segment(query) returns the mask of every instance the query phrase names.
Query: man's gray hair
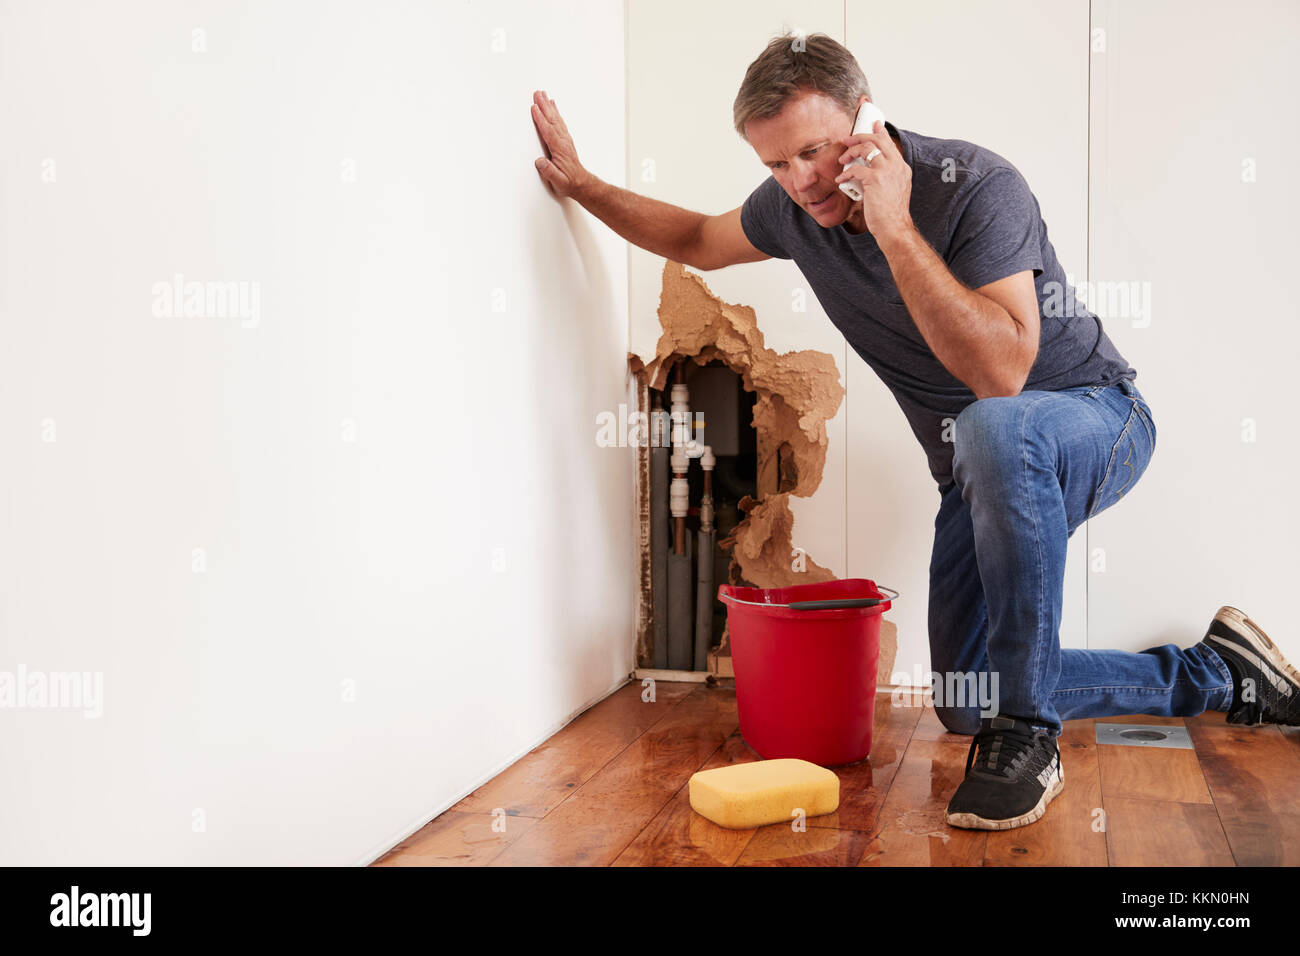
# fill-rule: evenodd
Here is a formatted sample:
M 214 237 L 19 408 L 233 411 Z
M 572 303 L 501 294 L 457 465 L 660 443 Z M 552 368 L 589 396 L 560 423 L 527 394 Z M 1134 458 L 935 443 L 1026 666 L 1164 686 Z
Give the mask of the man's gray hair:
M 851 118 L 856 115 L 860 95 L 871 96 L 867 79 L 855 58 L 848 49 L 824 33 L 787 33 L 773 38 L 748 68 L 733 106 L 733 116 L 736 131 L 748 141 L 745 127 L 750 120 L 771 118 L 779 114 L 789 100 L 801 91 L 813 90 L 832 98 Z

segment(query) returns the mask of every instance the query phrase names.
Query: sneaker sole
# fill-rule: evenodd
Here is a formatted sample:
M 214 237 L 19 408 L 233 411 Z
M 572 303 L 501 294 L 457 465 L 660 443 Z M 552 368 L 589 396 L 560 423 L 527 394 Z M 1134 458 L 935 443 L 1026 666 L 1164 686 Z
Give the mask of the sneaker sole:
M 1047 788 L 1035 807 L 1025 814 L 1016 817 L 999 820 L 991 820 L 972 813 L 960 813 L 946 814 L 946 822 L 952 826 L 968 829 L 996 830 L 1011 829 L 1034 823 L 1043 816 L 1049 803 L 1063 790 L 1063 772 L 1058 775 L 1051 787 Z
M 1233 625 L 1233 630 L 1248 643 L 1262 661 L 1267 663 L 1271 669 L 1288 679 L 1296 686 L 1300 686 L 1300 673 L 1281 653 L 1261 628 L 1240 610 L 1226 605 L 1214 616 Z M 1207 633 L 1206 640 L 1212 644 L 1219 644 L 1240 654 L 1241 648 L 1223 639 L 1217 635 Z

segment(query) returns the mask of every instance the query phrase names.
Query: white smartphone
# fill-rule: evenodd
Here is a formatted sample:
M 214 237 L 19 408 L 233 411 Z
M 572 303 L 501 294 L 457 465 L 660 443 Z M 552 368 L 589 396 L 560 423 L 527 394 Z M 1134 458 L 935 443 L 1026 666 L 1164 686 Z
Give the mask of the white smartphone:
M 882 111 L 874 104 L 868 101 L 861 105 L 856 116 L 852 131 L 853 135 L 872 132 L 876 121 L 884 121 L 885 117 Z M 856 180 L 849 180 L 839 184 L 839 188 L 855 202 L 862 199 L 862 193 Z M 867 165 L 863 157 L 855 157 L 851 163 L 845 165 L 843 169 L 847 170 L 854 165 Z

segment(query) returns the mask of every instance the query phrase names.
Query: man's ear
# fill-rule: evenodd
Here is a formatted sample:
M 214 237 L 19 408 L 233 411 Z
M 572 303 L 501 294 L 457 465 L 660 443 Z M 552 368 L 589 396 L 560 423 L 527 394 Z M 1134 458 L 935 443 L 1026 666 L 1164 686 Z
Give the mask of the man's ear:
M 859 94 L 858 106 L 849 117 L 850 125 L 851 128 L 856 119 L 856 114 L 864 102 L 868 102 L 869 98 L 864 94 Z

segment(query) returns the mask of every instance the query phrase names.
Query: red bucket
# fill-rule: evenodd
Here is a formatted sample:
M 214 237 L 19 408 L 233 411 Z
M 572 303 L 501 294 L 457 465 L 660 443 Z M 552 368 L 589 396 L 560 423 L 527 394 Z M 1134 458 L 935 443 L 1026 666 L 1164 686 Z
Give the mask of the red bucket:
M 799 758 L 824 766 L 853 763 L 869 755 L 871 750 L 881 619 L 899 593 L 887 587 L 889 598 L 869 579 L 848 579 L 770 589 L 720 585 L 717 597 L 728 605 L 728 619 L 741 735 L 764 759 Z

